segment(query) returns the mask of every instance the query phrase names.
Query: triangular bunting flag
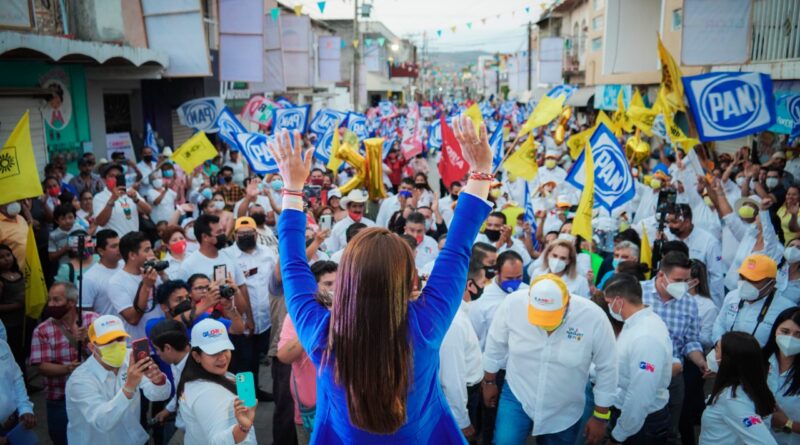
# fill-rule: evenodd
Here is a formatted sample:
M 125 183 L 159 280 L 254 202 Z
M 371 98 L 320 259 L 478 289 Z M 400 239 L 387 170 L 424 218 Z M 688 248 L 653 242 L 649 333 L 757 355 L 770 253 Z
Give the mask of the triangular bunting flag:
M 357 40 L 353 40 L 352 43 L 354 48 L 358 48 L 359 42 L 359 40 L 355 39 Z
M 468 29 L 471 29 L 472 27 L 472 22 L 467 22 L 466 25 Z
M 278 19 L 280 12 L 279 8 L 276 7 L 271 9 L 270 14 L 273 21 L 275 21 Z
M 300 16 L 302 13 L 303 7 L 302 3 L 301 5 L 295 5 L 294 7 L 294 11 L 297 16 Z
M 326 5 L 326 1 L 318 1 L 317 4 L 320 11 L 320 13 L 324 13 L 324 10 Z
M 452 32 L 455 33 L 457 29 L 457 27 L 456 26 L 452 26 L 451 29 Z
M 436 31 L 438 37 L 441 37 L 442 34 L 442 30 L 440 29 Z

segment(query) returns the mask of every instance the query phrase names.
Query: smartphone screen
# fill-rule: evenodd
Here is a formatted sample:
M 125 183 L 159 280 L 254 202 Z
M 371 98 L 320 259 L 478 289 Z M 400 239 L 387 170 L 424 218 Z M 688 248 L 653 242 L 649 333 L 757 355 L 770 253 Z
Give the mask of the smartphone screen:
M 135 363 L 145 359 L 150 356 L 150 352 L 149 343 L 147 338 L 142 338 L 135 340 L 131 344 L 131 346 L 134 356 Z
M 227 268 L 225 264 L 220 264 L 222 265 L 215 265 L 213 270 L 214 274 L 214 281 L 223 282 L 227 279 Z
M 254 407 L 257 403 L 255 387 L 253 373 L 248 371 L 236 374 L 235 377 L 238 398 L 243 402 L 246 407 Z
M 322 215 L 320 218 L 320 229 L 323 230 L 331 230 L 332 226 L 332 215 Z

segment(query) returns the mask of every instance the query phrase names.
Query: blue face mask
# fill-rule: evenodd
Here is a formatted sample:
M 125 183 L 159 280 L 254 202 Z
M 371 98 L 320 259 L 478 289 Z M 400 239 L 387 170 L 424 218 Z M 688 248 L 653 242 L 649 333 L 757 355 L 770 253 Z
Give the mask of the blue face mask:
M 281 180 L 274 180 L 270 182 L 272 189 L 276 191 L 280 191 L 283 187 L 283 181 Z
M 206 188 L 201 191 L 201 193 L 205 199 L 211 199 L 213 196 L 212 190 L 210 188 Z
M 172 170 L 166 170 L 162 171 L 162 176 L 165 178 L 172 178 L 174 175 L 174 171 Z
M 518 290 L 518 289 L 522 283 L 522 279 L 517 279 L 513 280 L 509 280 L 503 281 L 500 285 L 501 289 L 503 289 L 506 293 L 510 293 Z
M 621 259 L 616 258 L 612 260 L 612 265 L 614 269 L 617 269 L 619 265 L 622 261 Z

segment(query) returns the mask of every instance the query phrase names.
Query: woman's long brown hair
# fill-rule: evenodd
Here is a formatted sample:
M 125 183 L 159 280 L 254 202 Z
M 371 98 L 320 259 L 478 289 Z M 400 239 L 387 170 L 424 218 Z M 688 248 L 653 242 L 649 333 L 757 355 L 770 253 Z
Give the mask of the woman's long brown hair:
M 413 254 L 408 244 L 397 235 L 382 228 L 363 229 L 348 245 L 343 255 L 337 276 L 328 349 L 323 362 L 333 363 L 337 383 L 344 388 L 351 422 L 358 428 L 377 434 L 389 434 L 395 432 L 406 423 L 406 405 L 413 360 L 408 331 L 408 304 L 416 279 L 416 271 Z

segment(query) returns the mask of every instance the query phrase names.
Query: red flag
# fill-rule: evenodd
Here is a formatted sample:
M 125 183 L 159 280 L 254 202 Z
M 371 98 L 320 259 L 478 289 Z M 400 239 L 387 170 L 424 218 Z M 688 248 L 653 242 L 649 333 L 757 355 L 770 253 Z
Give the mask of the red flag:
M 452 130 L 447 124 L 443 115 L 440 118 L 441 125 L 442 145 L 442 157 L 438 166 L 441 178 L 448 189 L 454 181 L 461 181 L 469 171 L 469 165 L 463 157 L 461 148 Z
M 403 154 L 406 159 L 411 159 L 422 152 L 421 125 L 420 113 L 418 105 L 413 101 L 408 108 L 405 126 L 402 130 L 401 143 L 401 149 Z

